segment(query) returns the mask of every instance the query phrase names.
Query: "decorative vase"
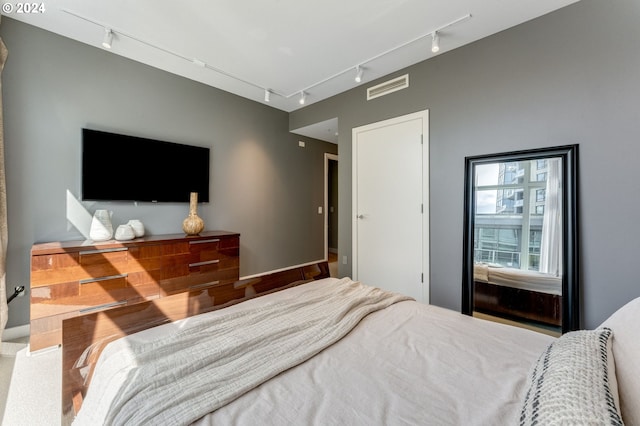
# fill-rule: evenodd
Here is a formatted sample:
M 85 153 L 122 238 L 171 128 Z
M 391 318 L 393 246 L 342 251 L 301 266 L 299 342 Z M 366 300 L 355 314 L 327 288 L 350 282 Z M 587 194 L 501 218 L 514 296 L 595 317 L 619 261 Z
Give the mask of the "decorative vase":
M 137 220 L 133 219 L 135 220 L 129 220 L 127 223 L 133 230 L 136 238 L 142 237 L 145 233 L 145 229 L 143 223 L 139 220 Z
M 135 234 L 134 230 L 130 225 L 126 224 L 122 225 L 119 225 L 116 230 L 115 233 L 115 239 L 120 241 L 131 240 L 135 238 Z
M 197 206 L 198 192 L 191 192 L 190 197 L 190 210 L 189 215 L 183 222 L 183 231 L 188 235 L 198 235 L 204 228 L 204 223 L 202 219 L 197 215 Z
M 95 211 L 93 216 L 90 229 L 89 236 L 93 241 L 105 241 L 111 239 L 113 234 L 113 227 L 111 221 L 111 214 L 113 213 L 106 210 L 99 209 Z

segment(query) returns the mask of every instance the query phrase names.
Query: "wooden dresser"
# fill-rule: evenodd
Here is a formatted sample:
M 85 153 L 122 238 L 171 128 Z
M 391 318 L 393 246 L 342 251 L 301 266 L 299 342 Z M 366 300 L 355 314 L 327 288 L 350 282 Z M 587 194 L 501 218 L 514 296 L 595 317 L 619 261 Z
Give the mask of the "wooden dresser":
M 91 312 L 138 303 L 182 292 L 235 283 L 239 278 L 239 234 L 225 231 L 208 231 L 196 236 L 187 236 L 180 234 L 150 236 L 128 241 L 109 240 L 104 242 L 82 241 L 53 242 L 33 245 L 31 252 L 31 326 L 30 349 L 33 351 L 62 343 L 62 320 Z

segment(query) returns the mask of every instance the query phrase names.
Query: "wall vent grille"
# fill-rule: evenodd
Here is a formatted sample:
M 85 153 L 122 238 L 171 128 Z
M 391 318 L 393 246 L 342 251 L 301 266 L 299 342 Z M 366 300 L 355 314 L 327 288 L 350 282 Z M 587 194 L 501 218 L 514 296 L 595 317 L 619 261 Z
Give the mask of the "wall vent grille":
M 377 85 L 367 88 L 367 100 L 375 99 L 375 98 L 383 96 L 393 92 L 401 90 L 409 87 L 409 74 L 404 75 Z

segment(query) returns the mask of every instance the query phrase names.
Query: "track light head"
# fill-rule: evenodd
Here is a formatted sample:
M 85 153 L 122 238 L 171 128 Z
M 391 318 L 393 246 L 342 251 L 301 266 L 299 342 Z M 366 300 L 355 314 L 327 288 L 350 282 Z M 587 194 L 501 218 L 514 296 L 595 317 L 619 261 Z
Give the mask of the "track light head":
M 206 63 L 196 58 L 194 58 L 192 62 L 196 65 L 203 68 L 206 68 Z
M 306 94 L 303 90 L 301 93 L 300 91 L 300 96 L 299 103 L 300 105 L 304 105 L 306 101 Z
M 105 49 L 111 49 L 112 46 L 113 34 L 112 30 L 109 28 L 105 28 L 105 32 L 103 40 L 102 45 Z
M 434 31 L 432 35 L 432 43 L 431 50 L 434 54 L 435 53 L 439 52 L 440 48 L 439 43 L 439 36 L 437 31 Z
M 271 91 L 269 89 L 265 89 L 264 96 L 264 101 L 268 103 L 269 101 L 270 103 L 270 97 Z
M 360 83 L 362 81 L 363 73 L 363 69 L 359 66 L 356 67 L 356 72 L 355 81 L 356 83 Z

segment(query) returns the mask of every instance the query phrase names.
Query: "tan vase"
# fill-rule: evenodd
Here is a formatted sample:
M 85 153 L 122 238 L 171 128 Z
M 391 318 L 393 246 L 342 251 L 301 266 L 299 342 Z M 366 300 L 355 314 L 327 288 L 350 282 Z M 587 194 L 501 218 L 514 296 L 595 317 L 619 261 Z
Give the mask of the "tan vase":
M 198 192 L 191 192 L 190 197 L 190 210 L 189 215 L 183 222 L 183 231 L 188 235 L 198 235 L 204 228 L 204 223 L 202 219 L 197 215 L 197 208 Z

